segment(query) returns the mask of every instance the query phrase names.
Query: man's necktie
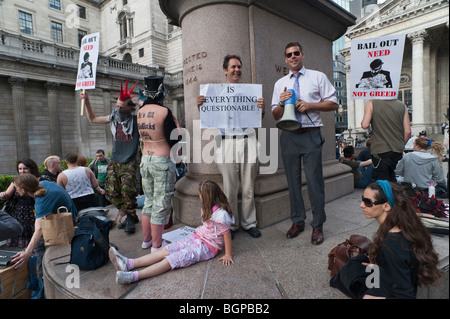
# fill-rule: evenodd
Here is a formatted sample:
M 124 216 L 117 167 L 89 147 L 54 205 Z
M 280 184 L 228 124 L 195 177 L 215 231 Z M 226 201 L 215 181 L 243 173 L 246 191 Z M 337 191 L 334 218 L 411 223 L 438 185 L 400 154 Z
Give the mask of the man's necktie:
M 295 98 L 296 100 L 300 98 L 299 80 L 300 72 L 294 74 L 295 79 L 293 88 L 295 92 Z M 301 113 L 296 110 L 295 109 L 296 116 L 298 121 L 301 123 Z

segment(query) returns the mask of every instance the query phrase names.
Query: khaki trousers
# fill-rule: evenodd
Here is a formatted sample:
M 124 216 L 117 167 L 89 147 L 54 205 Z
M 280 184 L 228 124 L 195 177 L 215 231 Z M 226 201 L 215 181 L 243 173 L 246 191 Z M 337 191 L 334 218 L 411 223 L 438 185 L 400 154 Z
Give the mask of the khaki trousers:
M 240 225 L 245 231 L 256 226 L 256 211 L 254 197 L 254 188 L 258 165 L 257 154 L 257 144 L 256 137 L 254 134 L 245 139 L 242 135 L 235 138 L 227 136 L 223 140 L 221 135 L 217 136 L 216 162 L 223 178 L 223 190 L 228 199 L 235 220 L 235 224 L 231 225 L 231 229 L 236 230 Z M 239 214 L 239 202 L 238 195 L 240 190 L 241 192 L 241 208 Z

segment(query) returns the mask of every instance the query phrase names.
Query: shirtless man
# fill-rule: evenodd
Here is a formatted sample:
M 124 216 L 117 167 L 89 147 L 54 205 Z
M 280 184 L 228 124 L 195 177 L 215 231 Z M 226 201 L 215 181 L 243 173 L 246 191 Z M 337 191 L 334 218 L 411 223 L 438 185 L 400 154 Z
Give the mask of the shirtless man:
M 171 202 L 174 192 L 174 186 L 176 178 L 175 168 L 175 164 L 170 157 L 170 151 L 172 146 L 179 141 L 170 139 L 170 134 L 172 130 L 177 128 L 171 111 L 162 104 L 166 93 L 163 84 L 163 77 L 152 76 L 145 78 L 145 99 L 137 115 L 138 129 L 143 142 L 142 157 L 140 167 L 140 171 L 142 178 L 142 186 L 145 196 L 144 206 L 142 212 L 142 219 L 143 239 L 142 248 L 151 248 L 152 253 L 162 248 L 162 233 L 165 225 L 169 221 L 171 210 Z

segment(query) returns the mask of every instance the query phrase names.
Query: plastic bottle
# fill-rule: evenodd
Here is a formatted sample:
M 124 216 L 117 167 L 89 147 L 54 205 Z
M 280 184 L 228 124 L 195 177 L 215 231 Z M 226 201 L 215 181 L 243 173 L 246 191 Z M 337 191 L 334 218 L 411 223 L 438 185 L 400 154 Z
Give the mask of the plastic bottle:
M 431 180 L 430 185 L 428 189 L 428 193 L 430 199 L 431 197 L 434 196 L 435 196 L 435 187 L 433 181 L 432 182 Z

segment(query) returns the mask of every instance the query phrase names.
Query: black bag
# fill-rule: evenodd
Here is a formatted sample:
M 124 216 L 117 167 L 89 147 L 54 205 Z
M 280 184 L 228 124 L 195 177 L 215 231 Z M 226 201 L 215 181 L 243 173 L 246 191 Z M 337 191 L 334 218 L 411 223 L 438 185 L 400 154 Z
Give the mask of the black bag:
M 113 224 L 112 220 L 103 216 L 85 216 L 81 218 L 71 243 L 71 252 L 70 263 L 78 265 L 79 268 L 83 270 L 93 270 L 98 268 L 105 264 L 108 260 L 109 242 L 109 232 Z
M 0 251 L 0 269 L 2 269 L 11 266 L 11 261 L 12 257 L 18 253 L 17 251 Z
M 17 204 L 19 199 L 18 196 L 17 197 L 15 193 L 10 199 L 6 200 L 2 209 L 4 212 L 10 215 L 12 215 L 16 209 Z

